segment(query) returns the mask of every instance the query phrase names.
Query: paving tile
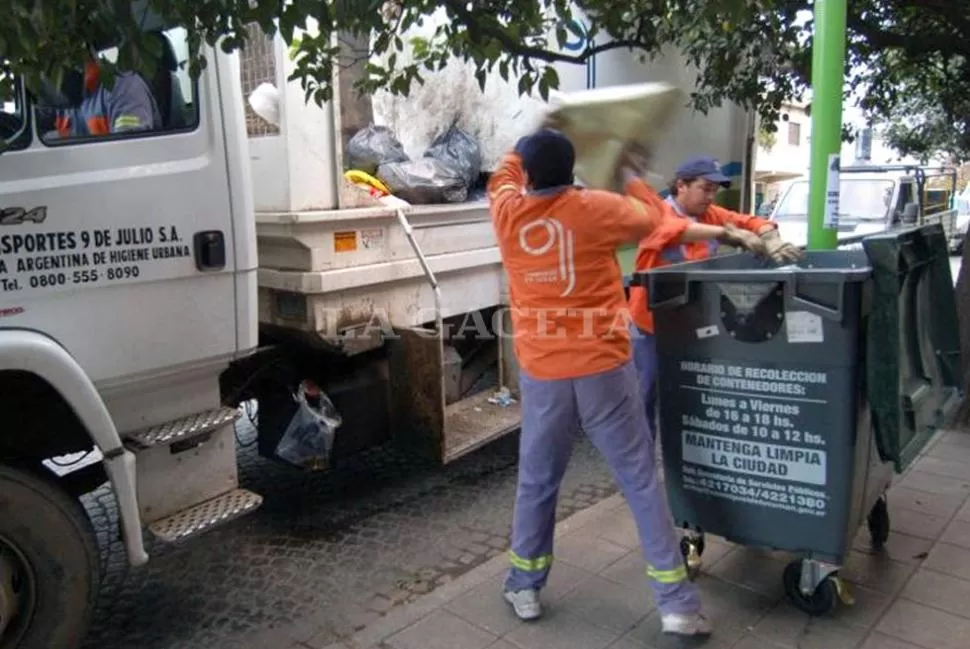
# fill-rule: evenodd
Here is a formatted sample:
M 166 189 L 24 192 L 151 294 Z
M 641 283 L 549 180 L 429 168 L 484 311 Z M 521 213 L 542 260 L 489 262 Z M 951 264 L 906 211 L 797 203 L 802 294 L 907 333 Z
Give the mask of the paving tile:
M 598 576 L 594 576 L 580 584 L 555 607 L 560 610 L 612 631 L 621 632 L 629 631 L 655 608 L 652 594 L 647 587 L 629 588 L 616 584 Z
M 510 631 L 517 625 L 518 621 L 507 602 L 502 597 L 505 575 L 501 575 L 492 578 L 465 594 L 449 602 L 444 606 L 447 610 L 458 615 L 464 619 L 497 636 L 502 636 Z
M 711 575 L 723 580 L 761 593 L 770 597 L 778 598 L 784 595 L 782 575 L 789 558 L 782 559 L 751 548 L 737 547 L 731 551 L 708 570 Z
M 800 611 L 786 600 L 782 600 L 777 603 L 763 618 L 756 622 L 750 630 L 752 635 L 761 639 L 785 646 L 792 646 L 793 642 L 800 636 L 810 620 L 810 616 Z
M 893 602 L 893 597 L 855 584 L 847 583 L 846 586 L 855 601 L 851 606 L 839 605 L 832 614 L 838 622 L 848 625 L 861 627 L 868 630 L 878 621 Z
M 751 635 L 745 635 L 738 643 L 734 645 L 732 649 L 789 649 L 789 648 L 757 636 Z
M 930 569 L 970 581 L 970 550 L 957 546 L 945 543 L 938 543 L 933 549 L 923 564 L 924 568 Z
M 593 573 L 563 561 L 554 561 L 547 582 L 542 591 L 542 602 L 552 602 L 565 596 L 583 581 L 593 576 Z
M 943 610 L 963 617 L 970 618 L 970 581 L 965 580 L 931 570 L 920 570 L 910 579 L 900 596 L 915 602 Z
M 621 637 L 606 649 L 654 649 L 640 642 L 637 642 L 627 637 Z
M 913 467 L 915 471 L 917 471 L 964 480 L 970 480 L 970 463 L 966 462 L 968 458 L 961 457 L 966 453 L 960 453 L 958 457 L 949 456 L 945 458 L 930 456 L 926 456 L 916 462 Z
M 572 534 L 557 542 L 554 551 L 557 558 L 567 562 L 572 565 L 594 572 L 598 572 L 615 562 L 629 552 L 629 548 L 618 545 L 604 538 L 597 537 L 588 530 L 583 531 Z
M 925 559 L 934 544 L 934 540 L 913 536 L 895 531 L 891 532 L 889 538 L 883 547 L 877 550 L 872 549 L 870 534 L 867 529 L 862 529 L 856 538 L 853 549 L 864 554 L 884 556 L 896 562 L 907 564 L 919 564 Z
M 504 638 L 522 649 L 604 649 L 619 638 L 619 634 L 594 625 L 582 619 L 551 608 L 540 620 L 526 624 L 521 624 Z
M 731 647 L 743 637 L 749 628 L 764 616 L 778 601 L 750 590 L 713 578 L 698 580 L 705 613 L 711 620 L 715 628 L 715 632 L 703 646 L 707 649 Z M 625 636 L 627 639 L 655 649 L 671 649 L 683 647 L 683 639 L 664 635 L 661 631 L 659 612 L 654 611 Z
M 596 523 L 597 526 L 595 530 L 596 535 L 622 547 L 633 549 L 640 547 L 639 539 L 635 523 L 628 509 L 623 508 L 611 511 Z
M 970 493 L 970 480 L 942 476 L 917 470 L 911 470 L 898 484 L 902 487 L 947 496 L 967 497 Z
M 782 601 L 753 627 L 751 633 L 755 636 L 785 647 L 797 647 L 801 649 L 854 649 L 866 635 L 873 624 L 877 622 L 890 602 L 889 598 L 872 592 L 857 589 L 852 592 L 856 597 L 856 604 L 850 607 L 840 605 L 830 614 L 814 618 L 800 611 L 786 599 Z
M 647 588 L 647 582 L 645 574 L 645 563 L 639 550 L 631 551 L 609 566 L 599 572 L 601 576 L 613 582 L 632 588 Z
M 950 519 L 963 504 L 966 497 L 958 495 L 942 495 L 911 489 L 903 486 L 899 486 L 891 489 L 888 495 L 888 501 L 892 512 L 894 507 L 916 511 L 931 515 Z
M 970 549 L 970 521 L 953 520 L 940 537 L 940 541 Z
M 941 435 L 938 442 L 934 445 L 933 449 L 940 447 L 955 447 L 959 448 L 970 449 L 970 433 L 963 431 L 948 431 Z
M 875 629 L 880 632 L 919 646 L 935 649 L 965 649 L 967 645 L 967 637 L 970 637 L 970 620 L 902 599 L 892 606 Z
M 898 506 L 890 499 L 890 528 L 892 533 L 896 531 L 913 536 L 934 540 L 939 538 L 953 513 L 946 517 L 938 516 Z
M 486 649 L 518 649 L 516 646 L 503 639 L 499 639 L 494 643 L 488 646 Z
M 927 451 L 926 456 L 932 457 L 945 458 L 953 457 L 970 451 L 970 435 L 962 434 L 966 439 L 954 437 L 953 438 L 943 437 Z
M 970 521 L 970 499 L 966 503 L 956 515 L 956 519 L 964 521 Z
M 919 646 L 878 632 L 873 632 L 866 640 L 859 649 L 925 649 Z
M 394 649 L 484 649 L 497 640 L 495 636 L 451 613 L 443 610 L 438 610 L 387 639 L 382 643 Z
M 898 563 L 883 555 L 877 554 L 869 554 L 853 551 L 847 557 L 840 574 L 846 580 L 853 584 L 859 585 L 883 594 L 894 595 L 898 593 L 915 569 L 915 565 Z

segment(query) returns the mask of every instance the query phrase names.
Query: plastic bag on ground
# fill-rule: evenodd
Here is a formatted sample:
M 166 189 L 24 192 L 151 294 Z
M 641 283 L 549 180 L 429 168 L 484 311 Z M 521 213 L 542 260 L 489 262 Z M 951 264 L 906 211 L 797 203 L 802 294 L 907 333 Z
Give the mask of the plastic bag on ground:
M 372 124 L 358 131 L 348 142 L 346 154 L 349 168 L 361 171 L 373 175 L 381 164 L 409 161 L 409 157 L 405 152 L 403 146 L 389 127 Z
M 304 381 L 292 398 L 297 404 L 297 408 L 276 448 L 277 457 L 298 467 L 316 470 L 327 468 L 330 462 L 330 453 L 333 447 L 336 430 L 342 423 L 342 419 L 333 404 L 324 392 L 311 383 Z
M 431 158 L 450 164 L 460 170 L 466 186 L 470 188 L 476 183 L 481 172 L 483 161 L 482 147 L 475 137 L 453 124 L 449 129 L 434 139 L 424 155 Z
M 432 158 L 425 157 L 417 160 L 380 165 L 376 175 L 390 190 L 393 195 L 412 204 L 462 203 L 466 201 L 468 196 L 468 187 L 460 169 L 451 164 Z

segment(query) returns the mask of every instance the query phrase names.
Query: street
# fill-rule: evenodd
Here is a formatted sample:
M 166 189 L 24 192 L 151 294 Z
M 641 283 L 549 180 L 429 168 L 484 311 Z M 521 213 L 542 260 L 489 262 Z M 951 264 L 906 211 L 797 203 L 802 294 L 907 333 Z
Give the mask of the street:
M 106 570 L 99 607 L 84 649 L 237 649 L 275 646 L 259 642 L 288 628 L 301 642 L 316 637 L 321 646 L 347 635 L 393 607 L 417 597 L 496 556 L 506 548 L 515 488 L 516 436 L 511 436 L 443 468 L 420 465 L 399 453 L 379 450 L 352 464 L 324 474 L 301 473 L 259 457 L 250 444 L 256 435 L 245 417 L 239 422 L 241 485 L 264 495 L 264 505 L 255 513 L 178 546 L 156 545 L 148 549 L 153 558 L 141 569 L 128 568 L 116 531 L 113 500 L 104 488 L 87 499 L 103 547 Z M 590 506 L 616 492 L 606 466 L 585 438 L 577 447 L 560 496 L 560 517 Z M 300 624 L 313 617 L 312 629 Z

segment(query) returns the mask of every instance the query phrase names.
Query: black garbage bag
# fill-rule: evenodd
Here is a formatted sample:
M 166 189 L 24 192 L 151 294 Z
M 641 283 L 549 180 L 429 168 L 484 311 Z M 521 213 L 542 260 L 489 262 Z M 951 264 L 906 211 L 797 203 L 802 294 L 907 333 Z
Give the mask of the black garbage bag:
M 460 169 L 449 163 L 428 157 L 417 160 L 384 164 L 378 168 L 377 177 L 386 185 L 393 195 L 412 204 L 462 203 L 466 201 L 468 196 L 468 187 Z
M 466 186 L 470 188 L 476 183 L 481 172 L 483 161 L 483 155 L 481 146 L 477 138 L 453 124 L 449 129 L 434 139 L 424 155 L 428 157 L 447 163 L 457 168 L 461 173 Z
M 363 171 L 371 175 L 375 174 L 378 167 L 383 164 L 408 161 L 409 157 L 405 152 L 403 146 L 389 127 L 372 124 L 358 131 L 348 142 L 346 154 L 349 168 Z

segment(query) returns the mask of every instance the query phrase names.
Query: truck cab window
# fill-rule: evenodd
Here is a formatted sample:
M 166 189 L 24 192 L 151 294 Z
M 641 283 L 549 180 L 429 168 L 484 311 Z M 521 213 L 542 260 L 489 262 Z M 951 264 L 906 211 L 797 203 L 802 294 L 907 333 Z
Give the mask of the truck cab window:
M 22 148 L 28 143 L 25 137 L 25 114 L 20 83 L 5 67 L 0 67 L 0 150 Z
M 198 123 L 196 83 L 190 78 L 187 68 L 187 33 L 183 27 L 147 33 L 146 38 L 156 40 L 162 53 L 159 64 L 152 76 L 120 69 L 111 88 L 101 82 L 101 59 L 116 63 L 118 54 L 117 47 L 108 47 L 92 52 L 92 56 L 80 64 L 76 75 L 79 88 L 71 108 L 50 107 L 39 104 L 36 108 L 37 129 L 43 142 L 48 145 L 77 144 L 109 137 L 113 139 L 149 136 L 194 129 Z

